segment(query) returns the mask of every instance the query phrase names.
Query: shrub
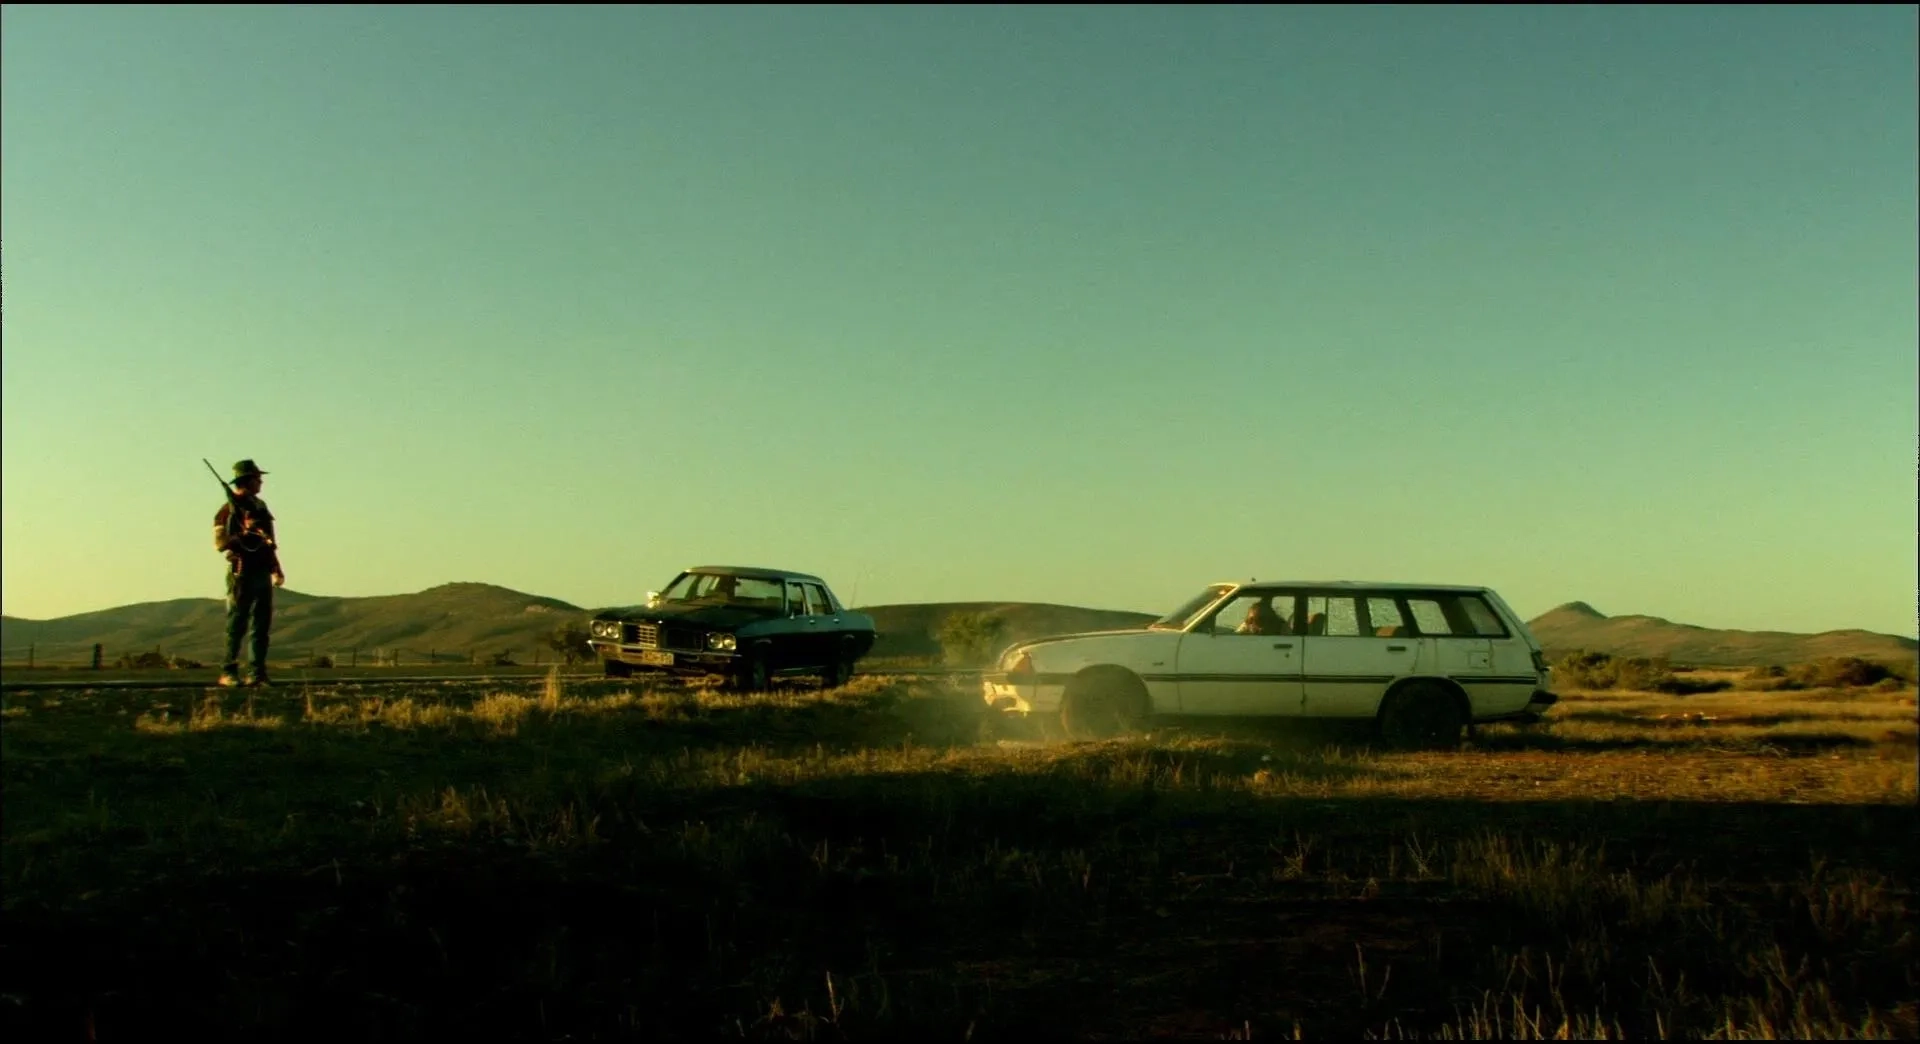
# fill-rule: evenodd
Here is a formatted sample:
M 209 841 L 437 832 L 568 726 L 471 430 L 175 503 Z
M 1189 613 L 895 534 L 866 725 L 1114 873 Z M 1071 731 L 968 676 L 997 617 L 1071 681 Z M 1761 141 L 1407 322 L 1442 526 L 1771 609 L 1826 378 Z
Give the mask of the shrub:
M 1834 657 L 1796 665 L 1786 673 L 1788 677 L 1798 688 L 1839 688 L 1868 687 L 1896 675 L 1886 665 L 1854 657 Z
M 1731 683 L 1720 680 L 1701 680 L 1677 675 L 1666 657 L 1616 657 L 1603 652 L 1576 649 L 1553 664 L 1556 684 L 1572 689 L 1603 690 L 1613 689 L 1683 695 L 1720 691 L 1731 687 Z
M 1743 680 L 1740 687 L 1765 691 L 1793 691 L 1824 688 L 1871 688 L 1896 689 L 1910 683 L 1899 666 L 1853 657 L 1832 657 L 1785 667 L 1775 665 L 1753 668 Z
M 593 658 L 593 654 L 588 644 L 590 635 L 585 625 L 579 622 L 569 622 L 558 627 L 547 639 L 548 647 L 563 656 L 567 664 L 571 665 L 577 662 Z
M 997 652 L 1005 626 L 1004 620 L 989 613 L 981 612 L 956 612 L 947 616 L 940 624 L 936 635 L 948 663 L 957 666 L 970 666 L 982 663 Z
M 517 663 L 511 652 L 503 650 L 494 654 L 489 661 L 491 666 L 500 667 L 507 667 L 516 666 Z
M 334 667 L 334 660 L 330 655 L 322 654 L 315 657 L 310 666 L 319 669 L 328 669 Z

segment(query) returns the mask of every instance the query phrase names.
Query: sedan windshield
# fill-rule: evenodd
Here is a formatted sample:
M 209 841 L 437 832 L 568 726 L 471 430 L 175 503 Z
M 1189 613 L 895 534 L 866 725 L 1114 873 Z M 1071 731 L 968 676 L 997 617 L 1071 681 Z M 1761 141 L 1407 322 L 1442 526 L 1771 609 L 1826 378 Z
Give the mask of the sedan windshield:
M 718 573 L 687 573 L 676 579 L 660 596 L 659 602 L 738 606 L 779 610 L 783 605 L 783 586 L 780 582 Z
M 1167 630 L 1181 630 L 1199 614 L 1233 589 L 1233 584 L 1220 584 L 1211 586 L 1171 613 L 1150 625 L 1148 629 Z

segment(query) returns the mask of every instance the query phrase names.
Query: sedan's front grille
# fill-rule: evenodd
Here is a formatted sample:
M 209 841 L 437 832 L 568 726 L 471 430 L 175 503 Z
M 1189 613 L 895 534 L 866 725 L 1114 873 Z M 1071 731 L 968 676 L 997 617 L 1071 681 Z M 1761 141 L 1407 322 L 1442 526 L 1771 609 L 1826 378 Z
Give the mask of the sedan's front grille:
M 670 626 L 665 629 L 665 642 L 664 647 L 669 649 L 699 651 L 704 648 L 704 632 L 696 629 Z
M 629 640 L 634 644 L 649 648 L 659 648 L 659 629 L 657 625 L 649 623 L 628 624 Z

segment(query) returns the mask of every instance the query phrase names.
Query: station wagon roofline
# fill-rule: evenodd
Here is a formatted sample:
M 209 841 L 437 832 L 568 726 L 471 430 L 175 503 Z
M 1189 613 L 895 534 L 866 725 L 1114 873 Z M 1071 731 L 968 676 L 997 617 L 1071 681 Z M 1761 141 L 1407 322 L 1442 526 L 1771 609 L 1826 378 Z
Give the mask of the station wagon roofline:
M 1396 590 L 1443 592 L 1462 592 L 1483 593 L 1490 590 L 1484 586 L 1366 581 L 1333 581 L 1273 580 L 1249 582 L 1222 581 L 1207 586 L 1215 587 L 1222 586 L 1232 587 L 1239 591 L 1279 589 L 1321 589 L 1361 591 L 1368 590 Z
M 756 567 L 748 567 L 717 565 L 700 565 L 684 568 L 683 573 L 707 573 L 731 575 L 752 579 L 809 581 L 826 586 L 825 581 L 814 575 L 785 570 Z

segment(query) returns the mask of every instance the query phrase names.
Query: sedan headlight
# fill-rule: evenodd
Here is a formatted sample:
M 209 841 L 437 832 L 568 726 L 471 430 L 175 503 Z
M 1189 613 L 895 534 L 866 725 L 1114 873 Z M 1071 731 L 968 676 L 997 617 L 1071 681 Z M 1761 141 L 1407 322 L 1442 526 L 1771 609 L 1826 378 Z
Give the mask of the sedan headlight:
M 737 640 L 735 635 L 727 633 L 715 633 L 707 635 L 707 649 L 717 651 L 734 651 L 737 646 Z
M 603 621 L 594 621 L 590 626 L 590 632 L 593 637 L 600 638 L 617 638 L 619 634 L 619 624 L 615 622 Z

